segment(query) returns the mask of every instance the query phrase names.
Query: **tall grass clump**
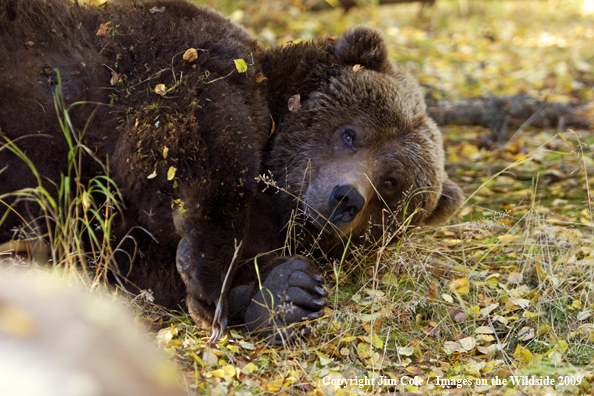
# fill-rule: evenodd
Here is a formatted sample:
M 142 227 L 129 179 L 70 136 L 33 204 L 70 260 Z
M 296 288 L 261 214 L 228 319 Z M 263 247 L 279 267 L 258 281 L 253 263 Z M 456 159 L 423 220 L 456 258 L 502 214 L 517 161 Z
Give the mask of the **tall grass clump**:
M 11 140 L 4 135 L 6 142 L 0 146 L 0 150 L 9 150 L 25 163 L 36 179 L 38 185 L 0 195 L 0 203 L 6 208 L 0 219 L 1 227 L 10 213 L 16 213 L 23 221 L 23 225 L 18 231 L 18 240 L 6 243 L 0 247 L 0 252 L 10 253 L 15 257 L 23 252 L 38 259 L 43 256 L 55 268 L 64 268 L 68 274 L 82 274 L 84 281 L 90 282 L 93 288 L 103 284 L 113 259 L 114 247 L 111 242 L 113 238 L 113 221 L 122 210 L 123 202 L 115 183 L 109 176 L 109 163 L 107 157 L 103 163 L 83 141 L 91 125 L 96 109 L 92 113 L 82 128 L 73 125 L 70 114 L 74 107 L 88 105 L 102 105 L 86 102 L 77 102 L 67 105 L 62 94 L 60 73 L 57 69 L 58 83 L 55 88 L 54 104 L 60 128 L 68 145 L 67 167 L 58 182 L 44 179 L 31 159 L 18 147 L 18 140 L 39 138 L 39 135 L 30 135 Z M 91 178 L 83 185 L 83 156 L 89 156 L 102 167 L 103 174 Z M 19 203 L 24 203 L 29 213 L 34 205 L 39 208 L 39 215 L 33 218 L 27 217 L 25 213 L 19 213 L 17 207 Z

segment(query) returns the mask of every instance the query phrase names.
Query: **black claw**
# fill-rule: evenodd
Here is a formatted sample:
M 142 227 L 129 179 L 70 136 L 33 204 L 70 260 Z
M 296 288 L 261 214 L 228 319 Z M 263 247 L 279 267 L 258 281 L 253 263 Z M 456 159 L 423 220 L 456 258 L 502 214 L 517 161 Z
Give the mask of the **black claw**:
M 217 308 L 216 308 L 212 326 L 213 332 L 209 340 L 209 343 L 213 343 L 217 341 L 221 338 L 226 329 L 227 325 L 227 316 L 224 310 L 224 305 L 222 299 L 217 303 Z
M 323 312 L 315 312 L 310 314 L 306 317 L 309 319 L 317 319 L 323 316 Z
M 212 328 L 213 332 L 212 332 L 211 336 L 208 341 L 209 344 L 213 344 L 221 338 L 222 334 L 221 330 L 218 328 Z
M 327 300 L 325 299 L 317 299 L 313 300 L 313 302 L 314 304 L 320 306 L 318 307 L 322 307 L 326 305 Z
M 299 336 L 303 337 L 304 336 L 308 334 L 309 332 L 309 328 L 305 326 L 303 327 L 299 330 Z

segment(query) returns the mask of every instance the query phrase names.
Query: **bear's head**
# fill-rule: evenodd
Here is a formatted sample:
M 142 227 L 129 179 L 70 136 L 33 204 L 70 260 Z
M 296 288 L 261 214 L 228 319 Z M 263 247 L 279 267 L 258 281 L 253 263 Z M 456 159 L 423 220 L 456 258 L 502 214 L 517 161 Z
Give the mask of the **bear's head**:
M 389 60 L 385 43 L 377 31 L 363 26 L 346 33 L 333 47 L 335 61 L 340 63 L 340 68 L 302 99 L 301 106 L 297 111 L 287 112 L 280 124 L 268 162 L 280 183 L 289 193 L 285 195 L 321 234 L 353 237 L 355 244 L 360 236 L 377 240 L 384 232 L 397 229 L 401 224 L 435 224 L 445 221 L 460 206 L 463 196 L 460 188 L 450 181 L 444 170 L 444 153 L 441 133 L 426 112 L 426 106 L 418 83 L 406 73 L 395 69 Z

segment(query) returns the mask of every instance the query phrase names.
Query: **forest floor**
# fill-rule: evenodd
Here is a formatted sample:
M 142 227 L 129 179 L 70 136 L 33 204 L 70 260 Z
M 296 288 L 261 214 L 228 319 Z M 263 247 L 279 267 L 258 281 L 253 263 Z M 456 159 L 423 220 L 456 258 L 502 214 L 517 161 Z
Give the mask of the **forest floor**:
M 197 331 L 186 317 L 164 312 L 147 314 L 141 320 L 155 331 L 156 343 L 183 367 L 187 392 L 227 395 L 288 394 L 336 395 L 389 393 L 454 395 L 469 394 L 594 394 L 594 217 L 594 134 L 590 131 L 525 128 L 500 147 L 480 148 L 489 130 L 478 127 L 445 126 L 444 131 L 449 175 L 463 188 L 468 198 L 462 208 L 445 227 L 409 230 L 399 242 L 346 262 L 320 263 L 333 294 L 324 316 L 311 325 L 311 334 L 294 345 L 276 348 L 232 330 L 212 348 L 206 344 L 208 333 Z M 360 8 L 349 11 L 304 12 L 301 2 L 235 2 L 212 0 L 206 2 L 247 26 L 251 33 L 272 45 L 339 33 L 362 22 L 384 31 L 392 58 L 420 81 L 431 99 L 452 101 L 479 96 L 525 94 L 548 101 L 587 104 L 594 97 L 594 18 L 583 14 L 580 1 L 489 2 L 439 1 L 432 7 L 421 7 L 417 4 Z M 350 381 L 343 387 L 331 385 L 341 379 Z
M 182 368 L 182 382 L 188 394 L 237 395 L 349 395 L 353 394 L 518 395 L 594 394 L 594 131 L 587 129 L 567 129 L 556 124 L 544 129 L 527 126 L 509 129 L 499 144 L 487 144 L 490 130 L 476 126 L 443 126 L 448 175 L 463 188 L 467 198 L 461 209 L 443 227 L 408 229 L 397 242 L 330 263 L 319 262 L 331 294 L 324 316 L 308 324 L 309 335 L 289 345 L 274 347 L 231 328 L 214 346 L 207 343 L 209 333 L 197 329 L 187 315 L 143 304 L 137 322 L 151 333 L 157 346 Z M 259 40 L 271 46 L 335 35 L 362 23 L 383 31 L 392 60 L 419 80 L 429 102 L 524 95 L 549 103 L 568 103 L 581 107 L 581 116 L 594 124 L 594 14 L 583 13 L 583 0 L 505 1 L 439 0 L 430 8 L 416 3 L 387 6 L 366 5 L 349 10 L 305 11 L 305 5 L 315 0 L 203 0 L 243 25 Z

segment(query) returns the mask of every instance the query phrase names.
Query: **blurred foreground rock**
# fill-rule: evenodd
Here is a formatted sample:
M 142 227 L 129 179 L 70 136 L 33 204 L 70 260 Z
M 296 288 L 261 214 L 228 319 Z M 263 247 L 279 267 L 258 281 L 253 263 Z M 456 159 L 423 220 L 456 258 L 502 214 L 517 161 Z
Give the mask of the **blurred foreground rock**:
M 34 275 L 11 271 L 0 271 L 0 396 L 11 396 L 173 396 L 186 394 L 178 386 L 179 377 L 175 366 L 166 360 L 141 331 L 135 327 L 130 314 L 122 307 L 111 301 L 110 297 L 86 292 L 81 288 L 70 287 L 60 280 L 45 274 Z

